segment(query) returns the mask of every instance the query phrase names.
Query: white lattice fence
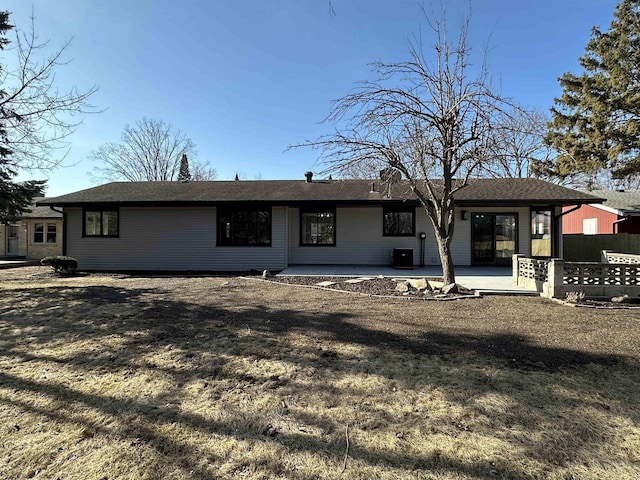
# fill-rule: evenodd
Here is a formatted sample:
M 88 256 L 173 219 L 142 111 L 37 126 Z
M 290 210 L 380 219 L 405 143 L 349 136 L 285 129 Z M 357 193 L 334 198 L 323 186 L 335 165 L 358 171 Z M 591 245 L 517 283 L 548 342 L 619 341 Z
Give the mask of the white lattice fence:
M 523 278 L 543 282 L 547 280 L 548 270 L 548 261 L 528 258 L 519 258 L 518 275 Z
M 542 291 L 542 286 L 548 279 L 548 270 L 549 260 L 540 260 L 524 257 L 520 255 L 514 255 L 514 280 L 517 285 L 529 289 L 537 291 Z
M 514 260 L 514 279 L 519 286 L 540 292 L 544 296 L 559 298 L 564 298 L 567 292 L 583 292 L 586 296 L 599 297 L 611 297 L 625 294 L 631 296 L 640 296 L 640 264 L 617 263 L 567 262 L 561 259 L 539 260 L 523 257 L 518 254 Z
M 618 264 L 640 264 L 640 255 L 620 253 L 614 252 L 607 250 L 603 250 L 601 254 L 602 260 L 603 263 Z
M 640 265 L 636 264 L 609 264 L 593 263 L 571 262 L 564 262 L 563 275 L 563 285 L 590 286 L 588 285 L 617 286 L 625 286 L 640 287 Z

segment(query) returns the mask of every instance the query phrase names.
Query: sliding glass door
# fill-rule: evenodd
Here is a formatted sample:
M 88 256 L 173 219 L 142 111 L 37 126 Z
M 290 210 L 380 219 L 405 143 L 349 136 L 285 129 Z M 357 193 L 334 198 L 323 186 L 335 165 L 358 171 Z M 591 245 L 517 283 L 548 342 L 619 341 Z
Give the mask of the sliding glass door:
M 502 214 L 488 213 L 472 213 L 472 264 L 510 264 L 512 255 L 517 251 L 518 244 L 517 231 L 517 214 L 513 213 Z

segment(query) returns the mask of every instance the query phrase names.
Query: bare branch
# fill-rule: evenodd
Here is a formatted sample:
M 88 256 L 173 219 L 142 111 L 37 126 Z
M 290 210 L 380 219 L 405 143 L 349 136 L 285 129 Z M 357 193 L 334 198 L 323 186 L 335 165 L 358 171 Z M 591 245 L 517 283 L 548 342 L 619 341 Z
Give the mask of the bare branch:
M 171 125 L 160 120 L 142 118 L 133 126 L 126 125 L 122 134 L 120 143 L 105 143 L 92 153 L 90 158 L 101 165 L 95 167 L 93 176 L 96 181 L 113 181 L 117 180 L 132 181 L 171 181 L 177 179 L 180 168 L 180 162 L 183 155 L 187 155 L 191 160 L 195 155 L 195 145 L 184 132 L 174 129 Z M 196 180 L 213 180 L 216 176 L 216 171 L 206 163 L 191 162 L 191 179 Z
M 89 99 L 98 89 L 94 86 L 85 91 L 78 91 L 75 86 L 66 91 L 60 91 L 56 86 L 55 70 L 69 63 L 62 58 L 71 44 L 69 40 L 52 53 L 39 61 L 37 56 L 48 49 L 48 42 L 40 42 L 35 32 L 35 19 L 32 13 L 29 31 L 15 29 L 15 46 L 7 51 L 15 55 L 15 61 L 10 69 L 0 68 L 0 120 L 6 128 L 6 136 L 3 140 L 3 146 L 12 152 L 10 162 L 15 167 L 27 170 L 47 170 L 58 166 L 67 154 L 69 146 L 68 138 L 81 123 L 80 117 L 85 114 L 99 111 L 89 103 Z
M 395 169 L 401 173 L 430 218 L 434 228 L 446 281 L 454 281 L 450 244 L 454 229 L 455 193 L 465 186 L 474 174 L 495 165 L 492 159 L 496 147 L 494 138 L 506 114 L 517 107 L 496 92 L 491 85 L 486 58 L 476 67 L 471 67 L 468 40 L 469 16 L 464 18 L 456 39 L 449 34 L 443 12 L 442 18 L 434 19 L 426 15 L 428 25 L 433 29 L 435 46 L 427 56 L 421 39 L 409 42 L 409 60 L 395 63 L 375 62 L 372 68 L 378 79 L 361 83 L 347 95 L 334 101 L 325 122 L 334 125 L 335 133 L 290 147 L 309 147 L 320 150 L 319 160 L 325 167 L 324 173 L 348 174 L 374 171 L 382 167 Z

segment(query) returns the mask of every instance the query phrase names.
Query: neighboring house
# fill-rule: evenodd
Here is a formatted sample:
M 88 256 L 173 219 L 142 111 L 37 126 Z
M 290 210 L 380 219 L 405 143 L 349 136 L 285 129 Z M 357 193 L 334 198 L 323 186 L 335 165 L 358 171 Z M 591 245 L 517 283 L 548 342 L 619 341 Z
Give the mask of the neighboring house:
M 54 211 L 47 206 L 33 206 L 30 211 L 23 215 L 20 220 L 12 224 L 0 225 L 0 237 L 2 241 L 0 252 L 0 257 L 13 257 L 31 259 L 40 259 L 49 255 L 61 255 L 63 242 L 62 233 L 62 214 Z M 42 200 L 42 198 L 35 198 L 36 202 Z
M 606 199 L 602 204 L 589 204 L 567 214 L 563 218 L 563 234 L 598 234 L 629 233 L 640 234 L 640 191 L 621 191 L 596 190 L 588 193 Z M 565 211 L 570 210 L 566 206 Z
M 404 181 L 390 185 L 375 180 L 312 180 L 310 174 L 306 180 L 184 182 L 116 182 L 54 198 L 45 199 L 37 204 L 63 208 L 65 215 L 65 254 L 77 258 L 80 268 L 88 270 L 144 270 L 205 271 L 280 270 L 295 264 L 351 264 L 392 265 L 394 249 L 413 249 L 413 265 L 439 265 L 439 254 L 430 221 Z M 563 206 L 598 202 L 603 199 L 535 179 L 477 179 L 456 193 L 455 233 L 451 246 L 455 265 L 508 265 L 514 253 L 539 256 L 560 256 L 562 251 L 561 212 Z M 420 240 L 423 231 L 427 240 Z

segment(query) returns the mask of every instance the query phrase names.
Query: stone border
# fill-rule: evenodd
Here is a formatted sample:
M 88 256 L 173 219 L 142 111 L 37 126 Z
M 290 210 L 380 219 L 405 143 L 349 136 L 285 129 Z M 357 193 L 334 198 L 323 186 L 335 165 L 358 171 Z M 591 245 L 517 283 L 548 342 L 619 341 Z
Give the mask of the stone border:
M 284 285 L 301 288 L 307 288 L 332 292 L 342 293 L 355 295 L 372 298 L 418 301 L 448 301 L 468 299 L 484 298 L 475 289 L 473 295 L 461 295 L 439 298 L 428 298 L 413 296 L 369 294 L 361 292 L 356 292 L 325 287 L 321 287 L 316 285 L 305 285 L 293 283 L 280 282 L 257 277 L 249 277 L 241 276 L 237 278 L 254 280 L 273 284 Z

